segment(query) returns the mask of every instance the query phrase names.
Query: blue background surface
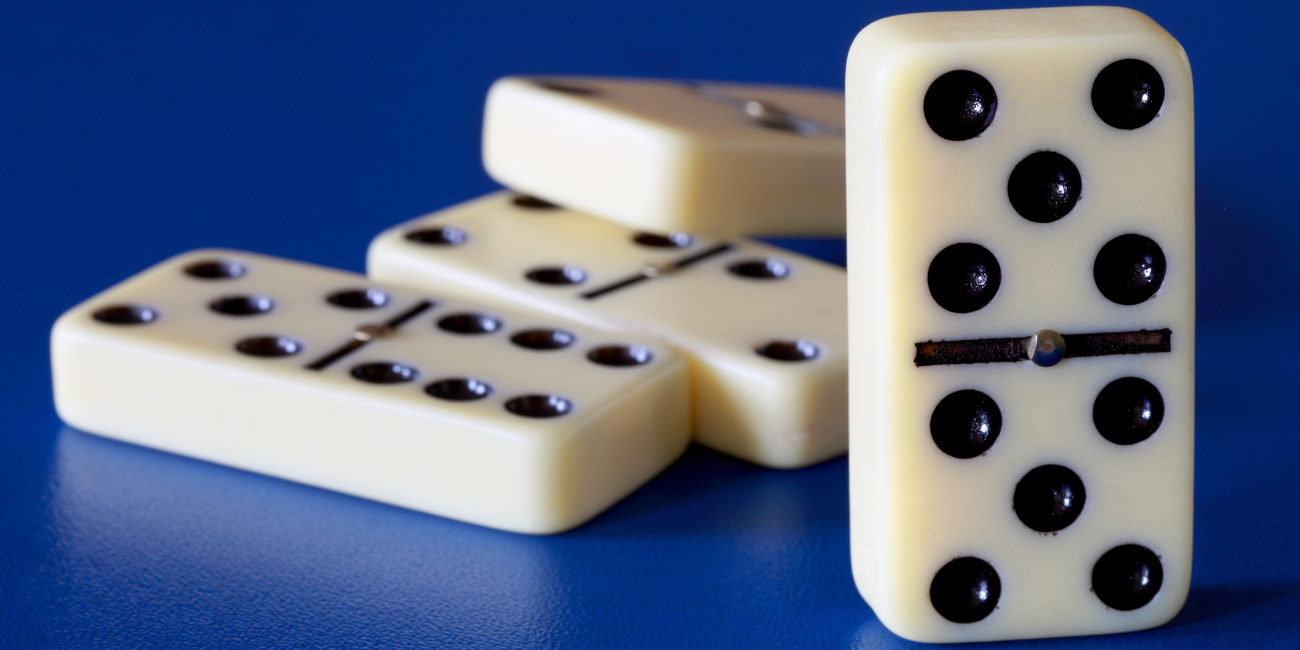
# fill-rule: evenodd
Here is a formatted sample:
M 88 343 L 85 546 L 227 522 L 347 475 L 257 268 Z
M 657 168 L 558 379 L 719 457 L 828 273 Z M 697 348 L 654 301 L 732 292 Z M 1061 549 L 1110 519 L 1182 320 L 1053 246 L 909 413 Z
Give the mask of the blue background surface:
M 729 3 L 699 0 L 633 6 L 599 1 L 444 3 L 260 3 L 238 1 L 199 6 L 168 2 L 97 4 L 10 2 L 0 4 L 0 225 L 3 230 L 0 401 L 0 644 L 14 648 L 677 647 L 893 648 L 913 645 L 887 633 L 856 593 L 849 570 L 845 460 L 797 471 L 768 471 L 698 448 L 628 499 L 574 532 L 544 539 L 497 532 L 120 443 L 64 427 L 52 409 L 46 339 L 56 315 L 92 294 L 174 253 L 208 245 L 248 249 L 360 271 L 369 238 L 394 223 L 495 189 L 480 165 L 478 143 L 483 96 L 492 79 L 515 72 L 626 75 L 797 83 L 842 88 L 843 61 L 855 32 L 875 18 L 914 11 L 1014 6 L 947 2 Z M 1300 430 L 1295 422 L 1300 386 L 1290 346 L 1300 327 L 1300 223 L 1295 219 L 1300 63 L 1293 50 L 1300 13 L 1284 3 L 1136 2 L 1183 43 L 1192 61 L 1197 92 L 1198 326 L 1196 529 L 1193 586 L 1185 611 L 1165 628 L 1127 635 L 1006 644 L 1064 648 L 1295 647 L 1300 644 Z M 842 241 L 790 244 L 842 263 Z

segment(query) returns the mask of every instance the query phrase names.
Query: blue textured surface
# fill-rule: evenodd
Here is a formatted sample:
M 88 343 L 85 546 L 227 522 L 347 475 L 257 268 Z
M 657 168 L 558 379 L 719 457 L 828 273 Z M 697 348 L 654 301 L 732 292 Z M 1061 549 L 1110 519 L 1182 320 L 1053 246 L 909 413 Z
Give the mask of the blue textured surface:
M 885 631 L 857 595 L 848 571 L 846 465 L 842 459 L 801 471 L 768 471 L 699 449 L 600 518 L 569 534 L 540 539 L 492 531 L 99 438 L 63 427 L 52 409 L 45 338 L 60 311 L 170 254 L 203 246 L 232 246 L 358 270 L 369 238 L 390 224 L 494 189 L 478 161 L 482 96 L 493 78 L 510 73 L 580 73 L 787 82 L 840 87 L 846 50 L 857 30 L 875 18 L 912 11 L 977 7 L 952 2 L 728 3 L 706 0 L 637 6 L 588 0 L 565 3 L 395 3 L 372 7 L 228 2 L 199 7 L 177 3 L 0 3 L 0 217 L 4 234 L 0 430 L 0 645 L 18 648 L 132 648 L 699 647 L 911 647 Z M 1187 48 L 1197 81 L 1199 346 L 1195 562 L 1190 603 L 1171 626 L 1137 634 L 1037 642 L 1045 648 L 1296 647 L 1300 642 L 1300 491 L 1295 485 L 1300 456 L 1300 384 L 1287 343 L 1300 327 L 1300 234 L 1295 198 L 1300 66 L 1292 51 L 1299 12 L 1280 3 L 1145 2 L 1136 5 L 1166 26 Z M 826 259 L 843 260 L 842 242 L 798 243 Z

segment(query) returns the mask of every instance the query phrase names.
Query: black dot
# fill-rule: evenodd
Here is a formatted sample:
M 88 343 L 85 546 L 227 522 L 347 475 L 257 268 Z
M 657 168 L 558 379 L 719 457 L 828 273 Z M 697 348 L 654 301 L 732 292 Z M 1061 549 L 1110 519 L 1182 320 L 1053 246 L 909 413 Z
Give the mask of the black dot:
M 513 398 L 506 402 L 505 407 L 510 412 L 524 417 L 539 418 L 549 418 L 561 416 L 571 411 L 573 407 L 571 402 L 561 397 L 554 395 L 532 394 Z
M 530 270 L 525 274 L 528 279 L 536 283 L 561 286 L 579 284 L 585 281 L 586 275 L 584 271 L 578 268 L 570 266 L 546 267 Z
M 1163 570 L 1159 557 L 1148 548 L 1135 544 L 1125 544 L 1109 550 L 1095 563 L 1092 575 L 1092 589 L 1105 605 L 1115 610 L 1130 611 L 1142 607 L 1150 602 L 1160 590 L 1163 580 Z
M 219 298 L 208 304 L 211 310 L 224 314 L 235 316 L 249 316 L 267 313 L 273 310 L 274 302 L 267 296 L 228 296 Z
M 986 452 L 996 441 L 1002 425 L 1002 415 L 995 401 L 984 393 L 974 390 L 962 390 L 950 394 L 940 401 L 933 412 L 930 422 L 930 429 L 934 442 L 945 454 L 962 459 L 974 458 Z
M 1135 59 L 1123 59 L 1106 66 L 1097 76 L 1092 88 L 1091 97 L 1094 109 L 1099 117 L 1110 126 L 1121 129 L 1132 130 L 1146 125 L 1158 115 L 1164 100 L 1165 90 L 1161 76 L 1149 63 Z
M 418 377 L 418 371 L 413 367 L 393 362 L 376 362 L 358 365 L 352 368 L 350 373 L 354 378 L 368 383 L 381 384 L 392 384 L 408 382 Z
M 946 247 L 933 259 L 928 271 L 928 286 L 933 299 L 945 310 L 956 313 L 968 313 L 981 309 L 992 301 L 1000 286 L 1001 270 L 996 258 L 988 249 L 974 243 L 960 243 Z
M 540 198 L 529 195 L 518 195 L 513 198 L 512 202 L 515 206 L 535 210 L 551 210 L 558 209 L 560 206 Z
M 983 619 L 993 612 L 1000 598 L 1001 585 L 999 575 L 988 562 L 974 557 L 962 557 L 951 561 L 938 571 L 931 584 L 930 593 L 931 602 L 937 612 L 947 620 L 957 623 L 972 623 Z
M 493 392 L 490 385 L 477 379 L 467 378 L 451 378 L 436 381 L 426 386 L 425 392 L 436 398 L 452 401 L 471 401 L 481 399 L 488 396 Z
M 461 334 L 483 334 L 497 331 L 502 325 L 501 321 L 488 315 L 469 313 L 460 313 L 445 317 L 438 321 L 438 327 L 446 331 Z
M 1008 196 L 1014 209 L 1025 219 L 1038 223 L 1051 223 L 1067 215 L 1075 206 L 1081 194 L 1082 182 L 1078 169 L 1068 158 L 1058 153 L 1049 151 L 1039 151 L 1028 156 L 1015 166 L 1008 181 Z
M 290 356 L 294 355 L 301 351 L 303 347 L 300 342 L 283 336 L 257 336 L 243 339 L 236 344 L 236 349 L 240 352 L 251 356 L 271 358 Z
M 1086 492 L 1083 483 L 1077 474 L 1068 468 L 1057 465 L 1045 465 L 1033 469 L 1022 478 L 1016 487 L 1013 499 L 1013 507 L 1020 520 L 1031 529 L 1044 533 L 1062 530 L 1074 522 L 1082 512 L 1086 499 Z
M 1134 305 L 1146 301 L 1155 295 L 1162 285 L 1166 272 L 1166 260 L 1160 247 L 1152 240 L 1144 236 L 1133 234 L 1126 234 L 1113 239 L 1100 249 L 1094 264 L 1094 279 L 1098 288 L 1107 299 L 1122 305 Z
M 809 360 L 817 357 L 820 353 L 819 348 L 813 343 L 801 339 L 799 340 L 773 340 L 754 349 L 756 353 L 770 359 L 787 362 L 795 362 Z
M 232 260 L 206 260 L 190 264 L 183 269 L 186 274 L 196 278 L 205 279 L 228 279 L 242 277 L 248 271 L 243 264 L 233 261 Z
M 614 345 L 595 348 L 587 353 L 587 358 L 591 361 L 600 365 L 620 367 L 642 365 L 650 362 L 653 358 L 651 351 L 641 346 L 635 346 Z
M 93 319 L 107 324 L 118 325 L 126 325 L 145 324 L 155 321 L 159 316 L 158 312 L 152 308 L 138 305 L 114 305 L 97 310 L 93 314 Z
M 467 234 L 462 230 L 452 227 L 436 227 L 416 230 L 406 233 L 405 238 L 410 241 L 426 245 L 455 246 L 463 244 L 468 238 Z
M 565 348 L 572 344 L 577 339 L 574 335 L 564 330 L 546 329 L 534 329 L 516 333 L 510 338 L 513 344 L 526 348 L 536 350 L 555 350 Z
M 368 309 L 381 307 L 389 303 L 390 298 L 385 292 L 371 288 L 353 289 L 335 292 L 327 297 L 327 301 L 334 305 L 350 309 Z
M 677 232 L 673 232 L 665 234 L 658 234 L 641 232 L 633 236 L 633 241 L 638 244 L 646 247 L 663 248 L 680 248 L 690 246 L 693 242 L 693 238 L 688 234 Z
M 1162 396 L 1156 387 L 1148 381 L 1135 377 L 1125 377 L 1111 382 L 1098 394 L 1093 409 L 1094 423 L 1099 433 L 1106 439 L 1116 444 L 1131 445 L 1147 439 L 1157 430 L 1163 420 L 1164 406 Z
M 930 86 L 924 98 L 924 114 L 931 129 L 942 138 L 955 141 L 968 140 L 981 134 L 992 124 L 997 108 L 997 96 L 991 84 L 982 75 L 966 70 L 956 70 L 941 75 Z
M 580 96 L 599 96 L 601 92 L 593 88 L 565 82 L 561 82 L 546 80 L 536 81 L 537 85 L 548 90 L 565 94 Z
M 759 279 L 777 279 L 786 277 L 790 271 L 788 266 L 783 262 L 773 259 L 764 259 L 762 260 L 744 260 L 731 265 L 727 268 L 731 273 L 744 277 Z

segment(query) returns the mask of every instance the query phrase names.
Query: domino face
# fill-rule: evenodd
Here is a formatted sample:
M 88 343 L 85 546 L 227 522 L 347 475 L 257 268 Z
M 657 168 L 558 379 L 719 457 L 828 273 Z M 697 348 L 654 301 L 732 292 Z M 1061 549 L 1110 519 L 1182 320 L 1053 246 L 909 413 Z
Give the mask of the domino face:
M 357 275 L 245 252 L 203 249 L 167 260 L 70 310 L 57 321 L 51 338 L 56 405 L 62 418 L 73 426 L 135 443 L 491 527 L 527 533 L 555 533 L 586 521 L 652 477 L 679 456 L 689 441 L 689 401 L 685 363 L 671 348 L 652 340 L 603 331 L 524 308 L 476 304 L 378 284 Z
M 558 77 L 534 78 L 510 77 L 497 81 L 489 92 L 485 114 L 483 156 L 488 173 L 504 185 L 594 215 L 652 232 L 682 231 L 713 235 L 772 234 L 838 235 L 844 233 L 844 96 L 834 92 L 809 88 L 694 82 Z
M 854 41 L 847 69 L 850 329 L 854 343 L 850 477 L 852 554 L 856 584 L 887 628 L 911 640 L 948 642 L 1108 633 L 1152 627 L 1171 619 L 1186 600 L 1191 568 L 1193 437 L 1194 275 L 1192 79 L 1179 43 L 1146 16 L 1126 9 L 1086 7 L 898 16 L 871 24 Z
M 384 232 L 370 244 L 367 272 L 377 280 L 433 289 L 452 288 L 495 296 L 596 325 L 655 334 L 683 352 L 690 361 L 696 441 L 754 463 L 775 467 L 801 467 L 843 454 L 847 446 L 846 274 L 840 268 L 755 242 L 725 241 L 682 234 L 658 235 L 645 233 L 529 197 L 501 192 L 422 217 Z

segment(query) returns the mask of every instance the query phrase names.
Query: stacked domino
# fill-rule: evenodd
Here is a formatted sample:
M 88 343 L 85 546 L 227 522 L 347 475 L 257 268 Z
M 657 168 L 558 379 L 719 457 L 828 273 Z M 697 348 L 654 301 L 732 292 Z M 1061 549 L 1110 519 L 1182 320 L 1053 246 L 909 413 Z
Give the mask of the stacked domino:
M 839 232 L 843 227 L 842 98 L 826 92 L 660 82 L 593 81 L 601 90 L 564 83 L 506 79 L 497 84 L 489 101 L 485 148 L 512 170 L 499 177 L 533 194 L 501 193 L 433 214 L 379 236 L 370 250 L 370 278 L 242 251 L 201 249 L 165 261 L 69 310 L 55 325 L 51 343 L 56 407 L 69 424 L 111 437 L 478 524 L 525 533 L 555 533 L 584 523 L 647 481 L 681 455 L 692 438 L 742 458 L 774 467 L 799 467 L 844 453 L 847 443 L 845 273 L 840 269 L 753 242 L 718 237 L 739 232 Z M 563 104 L 574 96 L 624 101 L 623 112 Z M 567 210 L 537 196 L 593 207 L 610 220 Z M 563 100 L 556 111 L 537 110 L 553 94 Z M 538 168 L 538 147 L 555 154 Z M 619 218 L 645 221 L 639 230 L 619 223 Z
M 492 178 L 515 190 L 639 230 L 730 236 L 749 234 L 843 235 L 845 204 L 844 165 L 844 101 L 842 93 L 810 88 L 695 82 L 560 77 L 502 78 L 488 91 L 483 138 L 484 165 Z
M 241 251 L 214 249 L 186 253 L 163 262 L 75 307 L 56 321 L 51 344 L 56 407 L 65 421 L 78 428 L 139 444 L 482 525 L 525 533 L 551 533 L 571 528 L 595 516 L 662 470 L 684 451 L 690 435 L 685 363 L 671 348 L 646 337 L 606 331 L 504 301 L 462 301 L 442 292 L 412 290 L 375 282 L 359 275 Z
M 841 268 L 740 237 L 745 234 L 838 235 L 844 231 L 843 95 L 816 89 L 695 82 L 539 77 L 499 79 L 488 94 L 484 127 L 484 163 L 491 176 L 511 189 L 430 214 L 381 233 L 370 246 L 367 272 L 375 279 L 418 287 L 462 290 L 517 302 L 602 327 L 648 333 L 677 348 L 690 365 L 694 440 L 717 450 L 767 467 L 796 468 L 827 460 L 847 451 L 847 276 Z

